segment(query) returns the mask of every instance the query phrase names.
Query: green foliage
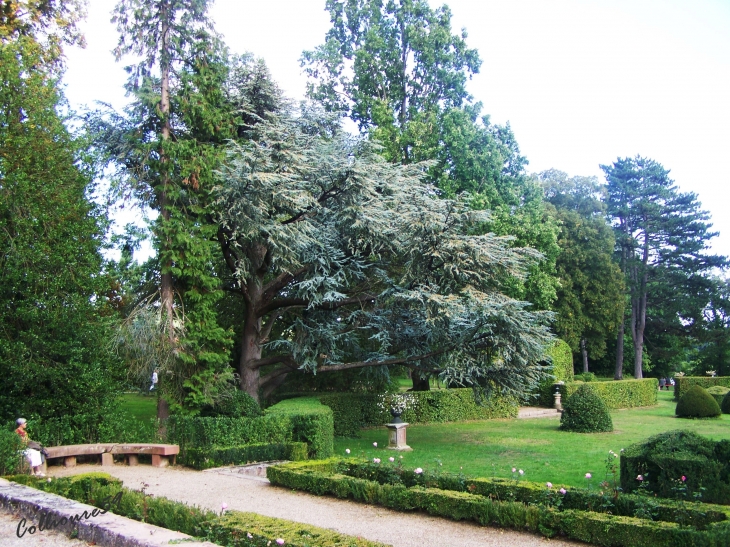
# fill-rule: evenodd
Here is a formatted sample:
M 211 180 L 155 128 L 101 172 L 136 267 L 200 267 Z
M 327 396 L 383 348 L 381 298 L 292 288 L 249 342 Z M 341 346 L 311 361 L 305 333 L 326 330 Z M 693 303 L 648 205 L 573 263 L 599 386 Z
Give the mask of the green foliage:
M 675 377 L 675 381 L 674 394 L 675 400 L 679 400 L 691 387 L 696 386 L 707 388 L 714 386 L 721 386 L 730 388 L 730 376 L 720 377 L 721 376 L 711 377 L 700 377 L 682 376 L 680 377 Z
M 215 522 L 208 533 L 208 538 L 216 543 L 233 547 L 263 547 L 276 544 L 273 538 L 284 540 L 284 545 L 295 547 L 309 547 L 315 545 L 319 547 L 387 547 L 386 545 L 359 537 L 350 536 L 333 531 L 305 524 L 292 522 L 264 516 L 254 513 L 245 513 L 234 511 L 227 511 L 222 517 Z
M 121 491 L 121 500 L 113 505 L 113 513 L 123 516 L 221 544 L 239 547 L 262 547 L 275 544 L 277 539 L 282 538 L 286 545 L 297 547 L 310 547 L 315 540 L 318 547 L 387 547 L 382 544 L 291 521 L 236 511 L 227 511 L 222 515 L 161 497 L 148 495 L 143 491 L 136 491 L 123 488 L 121 481 L 103 473 L 90 473 L 71 477 L 57 478 L 49 482 L 44 479 L 23 475 L 9 477 L 12 481 L 102 508 L 103 501 L 111 499 Z
M 730 414 L 730 391 L 729 394 L 726 394 L 723 399 L 721 405 L 721 410 L 723 414 Z
M 231 397 L 221 400 L 216 405 L 204 406 L 201 410 L 200 416 L 205 417 L 227 417 L 238 418 L 243 417 L 250 418 L 263 415 L 261 409 L 255 399 L 246 393 L 240 390 L 235 390 Z
M 516 401 L 508 396 L 502 396 L 495 392 L 480 404 L 476 402 L 473 390 L 465 388 L 420 392 L 410 392 L 400 395 L 406 402 L 406 408 L 401 417 L 404 422 L 415 424 L 452 422 L 457 421 L 516 417 L 518 409 Z M 388 397 L 384 395 L 341 393 L 323 395 L 318 398 L 322 404 L 332 409 L 334 417 L 335 436 L 357 437 L 361 428 L 388 423 L 393 420 L 386 401 Z
M 188 448 L 186 452 L 185 464 L 199 470 L 230 465 L 243 465 L 253 462 L 262 462 L 280 460 L 306 460 L 308 456 L 307 444 L 300 442 L 292 443 L 262 444 L 251 444 L 234 447 Z
M 630 547 L 637 545 L 636 538 L 640 536 L 646 547 L 711 545 L 718 547 L 729 538 L 728 512 L 725 508 L 661 500 L 657 502 L 656 521 L 633 517 L 645 501 L 642 496 L 620 495 L 608 509 L 601 494 L 579 489 L 570 489 L 564 494 L 558 493 L 559 484 L 550 489 L 541 484 L 496 479 L 471 479 L 463 476 L 424 472 L 420 473 L 396 465 L 380 464 L 361 464 L 351 461 L 329 460 L 322 462 L 305 462 L 269 467 L 266 472 L 272 484 L 305 491 L 320 495 L 326 494 L 383 506 L 402 511 L 420 510 L 455 520 L 471 520 L 483 525 L 493 525 L 537 532 L 547 536 L 562 535 L 594 544 Z M 689 521 L 697 527 L 684 527 Z
M 9 428 L 0 429 L 0 476 L 13 474 L 19 471 L 22 461 L 20 459 L 24 457 L 20 453 L 22 446 L 22 442 L 20 436 Z
M 658 381 L 655 377 L 638 380 L 616 380 L 601 382 L 591 382 L 590 386 L 609 409 L 617 409 L 653 406 L 657 404 L 658 396 Z M 580 381 L 568 383 L 560 388 L 564 400 L 566 400 L 584 384 Z
M 725 387 L 716 385 L 716 386 L 709 387 L 706 391 L 715 399 L 718 405 L 722 405 L 722 402 L 726 395 L 726 394 L 730 392 L 730 388 Z
M 684 418 L 704 418 L 719 417 L 721 413 L 720 407 L 715 399 L 709 394 L 707 390 L 697 385 L 690 388 L 679 400 L 676 407 L 676 416 Z
M 187 463 L 188 449 L 211 450 L 217 447 L 236 447 L 253 444 L 286 444 L 294 442 L 307 442 L 310 457 L 326 457 L 332 454 L 333 430 L 332 411 L 322 405 L 315 399 L 297 399 L 284 401 L 267 409 L 264 415 L 256 418 L 198 417 L 178 415 L 171 416 L 167 423 L 167 441 L 180 445 L 179 459 L 183 465 Z
M 233 269 L 233 282 L 257 313 L 246 315 L 242 329 L 247 341 L 242 347 L 240 375 L 251 395 L 262 377 L 277 378 L 295 368 L 309 372 L 334 372 L 346 369 L 402 365 L 433 373 L 451 385 L 516 394 L 530 388 L 543 374 L 540 359 L 552 338 L 546 326 L 550 313 L 528 311 L 528 304 L 505 296 L 503 280 L 509 277 L 523 278 L 535 251 L 510 248 L 507 240 L 490 234 L 470 236 L 470 230 L 489 216 L 472 210 L 463 196 L 453 200 L 433 199 L 433 188 L 421 181 L 426 165 L 394 166 L 382 160 L 375 145 L 352 138 L 339 129 L 338 121 L 312 108 L 296 115 L 290 111 L 274 122 L 261 122 L 257 127 L 260 140 L 247 146 L 232 145 L 229 158 L 221 174 L 217 206 L 226 261 Z M 261 287 L 251 295 L 246 287 Z M 259 372 L 264 364 L 272 369 Z
M 596 380 L 596 376 L 594 373 L 590 372 L 583 372 L 585 373 L 576 374 L 574 378 L 577 381 L 588 382 L 592 382 Z
M 706 254 L 710 239 L 718 234 L 711 231 L 708 213 L 702 210 L 695 193 L 681 193 L 669 176 L 669 171 L 654 160 L 638 156 L 634 158 L 620 158 L 611 165 L 601 165 L 607 180 L 607 211 L 613 223 L 621 268 L 625 276 L 633 321 L 630 326 L 634 343 L 634 377 L 643 378 L 644 333 L 652 338 L 654 348 L 680 347 L 686 342 L 688 333 L 703 323 L 703 312 L 710 298 L 711 284 L 708 280 L 714 268 L 723 268 L 727 263 L 727 257 Z M 617 370 L 617 379 L 622 371 Z
M 563 172 L 552 170 L 540 174 L 539 179 L 543 186 L 546 200 L 553 206 L 548 209 L 560 224 L 558 243 L 561 252 L 557 258 L 556 267 L 560 283 L 554 308 L 557 314 L 555 326 L 557 334 L 569 344 L 573 352 L 579 353 L 582 341 L 591 359 L 601 358 L 606 352 L 606 342 L 609 336 L 613 335 L 623 317 L 624 297 L 624 282 L 623 275 L 613 258 L 615 240 L 610 226 L 605 219 L 606 206 L 601 200 L 605 191 L 594 177 L 569 177 Z
M 613 425 L 608 407 L 588 384 L 583 384 L 576 392 L 569 397 L 563 406 L 560 429 L 584 433 L 607 432 L 613 431 Z
M 119 364 L 105 352 L 111 327 L 104 296 L 108 287 L 107 280 L 101 275 L 102 257 L 100 253 L 106 221 L 104 213 L 86 197 L 93 189 L 93 174 L 83 141 L 72 137 L 57 110 L 64 104 L 57 82 L 44 70 L 41 47 L 30 38 L 22 38 L 16 42 L 0 42 L 0 246 L 3 250 L 0 272 L 0 373 L 4 381 L 0 396 L 0 420 L 16 419 L 19 415 L 50 417 L 98 411 L 118 387 L 120 378 Z
M 570 382 L 574 379 L 573 364 L 573 355 L 570 347 L 565 341 L 558 339 L 549 347 L 547 354 L 549 361 L 549 370 L 552 377 L 543 381 L 540 385 L 538 393 L 538 405 L 546 407 L 553 407 L 554 403 L 554 384 L 557 382 Z
M 627 493 L 639 488 L 640 484 L 636 477 L 641 474 L 646 483 L 641 487 L 664 497 L 683 499 L 697 495 L 702 502 L 730 505 L 730 440 L 714 441 L 689 431 L 676 430 L 653 436 L 645 441 L 633 445 L 625 449 L 621 457 L 621 486 Z
M 123 443 L 133 443 L 156 442 L 158 437 L 156 423 L 152 421 L 143 422 L 137 419 L 119 408 L 118 403 L 106 404 L 98 414 L 84 413 L 63 416 L 56 418 L 28 419 L 28 431 L 30 438 L 39 442 L 45 446 L 58 446 L 76 444 L 86 444 L 116 442 Z

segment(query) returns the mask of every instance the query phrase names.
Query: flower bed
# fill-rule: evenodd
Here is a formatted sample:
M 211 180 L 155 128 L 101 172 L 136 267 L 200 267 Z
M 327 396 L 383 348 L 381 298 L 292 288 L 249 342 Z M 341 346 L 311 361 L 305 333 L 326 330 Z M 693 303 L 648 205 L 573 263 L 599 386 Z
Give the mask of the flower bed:
M 474 478 L 451 474 L 403 468 L 396 462 L 364 463 L 352 460 L 331 459 L 317 462 L 299 462 L 267 468 L 267 475 L 272 484 L 322 495 L 329 495 L 382 505 L 397 510 L 419 510 L 457 520 L 471 520 L 483 525 L 494 525 L 539 533 L 548 537 L 561 535 L 595 544 L 632 547 L 677 546 L 717 547 L 730 545 L 730 510 L 726 507 L 619 493 L 614 475 L 612 484 L 603 483 L 597 490 L 568 488 L 550 484 L 538 484 L 520 480 L 520 471 L 514 470 L 515 480 Z
M 6 477 L 10 480 L 85 503 L 100 507 L 100 500 L 107 500 L 121 492 L 121 500 L 112 508 L 115 514 L 174 530 L 229 547 L 259 547 L 284 545 L 294 547 L 388 547 L 387 545 L 292 521 L 236 511 L 227 511 L 222 506 L 221 515 L 160 497 L 147 495 L 142 491 L 135 491 L 122 487 L 121 482 L 105 473 L 91 473 L 50 480 L 23 475 Z

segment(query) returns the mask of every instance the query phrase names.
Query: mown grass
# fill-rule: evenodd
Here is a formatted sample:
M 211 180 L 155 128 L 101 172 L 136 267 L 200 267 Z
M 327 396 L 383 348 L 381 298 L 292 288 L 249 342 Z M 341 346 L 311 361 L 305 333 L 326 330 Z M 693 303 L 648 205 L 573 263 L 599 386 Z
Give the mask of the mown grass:
M 126 411 L 137 419 L 147 423 L 152 419 L 156 418 L 157 410 L 157 395 L 145 395 L 134 393 L 123 393 L 120 399 L 121 408 Z
M 385 427 L 364 430 L 360 439 L 335 438 L 335 455 L 344 455 L 346 447 L 351 450 L 351 456 L 377 457 L 386 462 L 389 456 L 402 457 L 403 466 L 435 469 L 439 467 L 445 471 L 483 477 L 512 477 L 512 466 L 525 471 L 524 480 L 528 480 L 575 486 L 586 486 L 585 474 L 589 472 L 593 475 L 593 483 L 599 483 L 605 476 L 605 461 L 610 449 L 618 453 L 620 449 L 659 433 L 677 429 L 687 429 L 717 440 L 730 438 L 730 414 L 712 420 L 687 420 L 674 417 L 675 404 L 672 391 L 659 392 L 659 404 L 653 407 L 612 411 L 615 432 L 595 434 L 581 434 L 560 431 L 558 418 L 493 420 L 456 423 L 408 426 L 407 441 L 414 451 L 399 454 L 386 449 L 388 438 Z M 378 442 L 378 448 L 373 447 L 373 442 Z

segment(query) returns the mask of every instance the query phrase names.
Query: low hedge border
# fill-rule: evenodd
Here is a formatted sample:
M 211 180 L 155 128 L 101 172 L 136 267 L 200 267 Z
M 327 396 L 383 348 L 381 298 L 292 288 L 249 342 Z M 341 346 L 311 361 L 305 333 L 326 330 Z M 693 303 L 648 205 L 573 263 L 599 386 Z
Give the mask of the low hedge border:
M 678 401 L 692 386 L 697 385 L 706 389 L 713 386 L 721 386 L 730 388 L 730 377 L 694 377 L 684 376 L 682 377 L 675 377 L 674 395 L 674 399 Z
M 199 470 L 230 465 L 240 465 L 255 462 L 283 460 L 299 461 L 308 459 L 308 448 L 306 443 L 277 443 L 275 444 L 254 444 L 235 447 L 215 447 L 207 449 L 188 448 L 186 456 L 186 465 Z
M 638 380 L 624 380 L 588 383 L 610 409 L 616 409 L 649 406 L 657 405 L 658 381 L 655 377 Z M 560 389 L 563 401 L 578 390 L 585 382 L 576 381 L 561 385 Z
M 438 423 L 468 420 L 479 420 L 501 418 L 516 418 L 519 408 L 516 399 L 495 393 L 480 406 L 475 402 L 473 389 L 469 388 L 454 388 L 450 389 L 404 393 L 410 403 L 400 418 L 410 424 Z M 320 395 L 319 399 L 322 404 L 332 409 L 334 416 L 334 435 L 340 437 L 357 437 L 361 428 L 383 425 L 393 420 L 389 410 L 383 406 L 384 395 L 374 394 L 336 393 Z M 295 401 L 298 399 L 289 399 L 286 401 Z
M 471 520 L 483 525 L 494 525 L 539 533 L 547 537 L 561 535 L 598 545 L 634 547 L 718 547 L 730 544 L 730 521 L 724 507 L 711 507 L 701 504 L 701 509 L 690 503 L 678 504 L 650 498 L 644 500 L 699 516 L 696 523 L 706 528 L 701 530 L 693 526 L 683 526 L 675 522 L 656 521 L 571 508 L 569 504 L 591 494 L 572 489 L 564 496 L 547 490 L 546 486 L 522 483 L 520 488 L 502 488 L 503 498 L 490 497 L 490 489 L 500 485 L 500 481 L 485 479 L 463 480 L 464 491 L 435 488 L 424 485 L 406 486 L 408 473 L 415 477 L 415 472 L 402 472 L 403 483 L 383 483 L 338 473 L 344 466 L 357 464 L 340 460 L 331 460 L 323 462 L 303 462 L 269 467 L 266 472 L 272 484 L 322 495 L 327 494 L 363 502 L 377 504 L 401 511 L 419 510 L 456 520 Z M 710 522 L 698 515 L 709 512 L 720 521 Z M 525 501 L 517 500 L 520 493 L 526 497 Z M 481 493 L 476 493 L 480 486 L 485 487 Z
M 189 462 L 188 450 L 192 449 L 211 450 L 215 447 L 225 447 L 261 444 L 286 444 L 294 442 L 305 442 L 308 446 L 308 456 L 314 458 L 325 458 L 332 455 L 334 434 L 333 413 L 328 407 L 323 405 L 315 398 L 306 398 L 286 400 L 266 409 L 264 416 L 253 418 L 207 417 L 172 416 L 167 421 L 167 442 L 180 445 L 179 462 L 187 466 Z
M 112 513 L 170 529 L 230 547 L 263 547 L 277 544 L 276 539 L 284 539 L 284 545 L 294 547 L 391 547 L 384 544 L 342 534 L 329 530 L 282 519 L 235 511 L 227 511 L 222 515 L 160 497 L 154 497 L 122 487 L 121 481 L 103 473 L 92 473 L 70 477 L 54 479 L 50 482 L 45 479 L 25 475 L 9 476 L 10 480 L 95 506 L 100 507 L 98 500 L 105 500 L 122 491 L 120 504 L 114 504 Z

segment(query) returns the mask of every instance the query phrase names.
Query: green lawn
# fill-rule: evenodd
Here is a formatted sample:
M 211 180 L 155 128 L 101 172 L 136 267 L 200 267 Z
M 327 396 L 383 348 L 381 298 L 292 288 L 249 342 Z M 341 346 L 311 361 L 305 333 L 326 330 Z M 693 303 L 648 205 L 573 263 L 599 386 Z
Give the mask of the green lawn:
M 157 407 L 157 395 L 144 395 L 133 393 L 126 393 L 121 396 L 121 407 L 136 418 L 147 423 L 152 419 L 156 417 Z
M 612 416 L 615 429 L 613 433 L 587 434 L 563 432 L 558 429 L 559 420 L 551 418 L 518 420 L 514 419 L 408 426 L 407 443 L 415 450 L 403 454 L 403 464 L 409 467 L 436 468 L 441 461 L 443 470 L 474 476 L 489 477 L 512 477 L 511 468 L 523 469 L 525 480 L 580 486 L 586 486 L 585 473 L 591 472 L 595 484 L 605 477 L 605 460 L 610 449 L 618 453 L 621 449 L 655 434 L 676 429 L 688 429 L 714 439 L 730 438 L 730 414 L 711 420 L 687 420 L 674 417 L 673 391 L 659 392 L 659 404 L 655 407 L 613 411 Z M 363 430 L 361 439 L 335 438 L 335 454 L 344 456 L 346 447 L 350 449 L 352 456 L 377 457 L 386 462 L 386 457 L 399 455 L 384 449 L 388 439 L 385 427 Z M 379 447 L 373 448 L 373 442 L 377 442 Z

